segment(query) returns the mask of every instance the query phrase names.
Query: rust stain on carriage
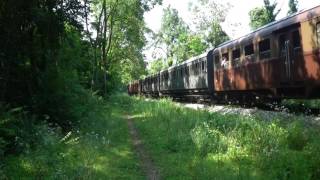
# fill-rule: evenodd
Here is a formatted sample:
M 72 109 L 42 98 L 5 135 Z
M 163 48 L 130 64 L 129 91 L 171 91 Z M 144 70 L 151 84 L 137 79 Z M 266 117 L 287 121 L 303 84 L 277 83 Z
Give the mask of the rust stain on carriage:
M 214 83 L 216 91 L 223 91 L 246 90 L 266 89 L 271 88 L 280 88 L 283 86 L 306 86 L 311 83 L 315 84 L 320 84 L 320 62 L 319 53 L 305 53 L 302 58 L 295 60 L 293 70 L 293 78 L 287 81 L 289 84 L 282 85 L 281 79 L 284 79 L 281 72 L 285 71 L 284 70 L 284 64 L 281 58 L 275 58 L 268 60 L 260 61 L 235 68 L 227 69 L 216 70 L 214 73 Z
M 221 59 L 217 62 L 216 57 L 221 58 L 227 54 L 229 62 L 228 67 L 224 68 L 215 69 L 213 73 L 213 78 L 214 90 L 219 92 L 255 90 L 281 88 L 300 87 L 319 87 L 320 83 L 320 53 L 318 42 L 320 39 L 317 35 L 317 26 L 320 22 L 320 6 L 314 8 L 265 27 L 241 38 L 226 43 L 217 48 L 214 52 L 215 64 L 220 63 Z M 280 44 L 280 37 L 283 36 L 284 40 L 288 40 L 288 44 L 297 39 L 293 33 L 299 34 L 299 51 L 291 47 L 284 51 L 288 54 L 284 56 L 280 50 L 284 46 Z M 270 48 L 269 49 L 270 53 L 269 58 L 261 58 L 261 52 L 259 52 L 260 44 L 264 39 L 269 39 Z M 254 57 L 254 61 L 246 59 L 244 46 L 249 46 L 251 43 L 254 48 L 254 52 L 250 57 Z M 233 51 L 239 48 L 242 53 L 240 57 L 240 66 L 234 66 L 235 62 L 232 58 Z

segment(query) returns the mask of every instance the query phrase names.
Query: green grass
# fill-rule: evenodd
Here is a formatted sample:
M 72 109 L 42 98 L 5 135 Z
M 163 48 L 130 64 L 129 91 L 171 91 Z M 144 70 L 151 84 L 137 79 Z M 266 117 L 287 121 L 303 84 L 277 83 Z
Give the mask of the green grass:
M 282 103 L 283 105 L 288 106 L 303 106 L 308 108 L 312 108 L 319 109 L 320 107 L 320 99 L 304 100 L 306 99 L 286 99 L 288 100 L 283 100 Z
M 307 128 L 302 125 L 304 123 L 293 120 L 275 119 L 271 121 L 264 121 L 260 119 L 233 115 L 224 115 L 202 111 L 193 110 L 177 106 L 169 100 L 156 100 L 146 101 L 142 98 L 134 97 L 136 98 L 122 97 L 126 99 L 126 104 L 131 105 L 130 114 L 134 117 L 134 121 L 140 132 L 143 140 L 150 152 L 161 172 L 162 179 L 320 179 L 320 137 L 318 128 Z
M 127 127 L 126 115 L 133 117 L 134 122 L 148 151 L 159 169 L 162 179 L 320 179 L 320 136 L 318 127 L 305 127 L 301 121 L 278 119 L 266 121 L 252 117 L 245 117 L 234 115 L 225 115 L 189 109 L 178 106 L 169 100 L 148 100 L 138 97 L 131 97 L 124 95 L 115 95 L 104 101 L 95 97 L 86 103 L 88 109 L 79 120 L 77 125 L 69 132 L 65 132 L 47 123 L 35 123 L 31 125 L 34 119 L 27 119 L 19 109 L 7 114 L 0 114 L 0 127 L 9 127 L 8 123 L 12 122 L 22 128 L 10 128 L 18 132 L 6 132 L 8 137 L 0 138 L 0 150 L 5 148 L 7 140 L 10 134 L 15 143 L 16 149 L 22 149 L 18 152 L 7 152 L 5 157 L 0 156 L 0 179 L 145 179 L 137 158 L 132 148 Z M 6 129 L 0 128 L 0 132 Z
M 101 100 L 96 100 L 89 113 L 79 120 L 79 126 L 71 131 L 62 133 L 60 129 L 55 128 L 51 128 L 46 124 L 36 125 L 33 136 L 36 140 L 34 145 L 25 144 L 22 153 L 11 153 L 2 159 L 3 163 L 0 162 L 0 179 L 99 179 L 145 179 L 137 159 L 132 149 L 127 127 L 126 120 L 123 116 L 125 111 L 120 104 L 112 98 L 106 103 Z M 24 141 L 19 142 L 24 144 Z

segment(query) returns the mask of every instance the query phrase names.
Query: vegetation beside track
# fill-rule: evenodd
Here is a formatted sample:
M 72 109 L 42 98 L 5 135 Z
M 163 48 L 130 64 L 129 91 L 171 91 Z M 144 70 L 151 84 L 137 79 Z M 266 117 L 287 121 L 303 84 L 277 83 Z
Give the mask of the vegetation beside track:
M 133 150 L 129 137 L 125 116 L 130 114 L 147 150 L 158 168 L 163 179 L 320 179 L 320 141 L 320 130 L 312 127 L 305 127 L 298 121 L 277 118 L 267 121 L 251 117 L 242 117 L 235 115 L 224 115 L 184 108 L 167 99 L 157 100 L 150 100 L 139 97 L 131 97 L 124 95 L 111 96 L 106 102 L 92 95 L 81 108 L 77 107 L 82 115 L 77 125 L 65 132 L 56 126 L 49 123 L 38 123 L 31 119 L 22 108 L 14 109 L 1 113 L 1 127 L 16 126 L 21 128 L 5 133 L 15 138 L 14 148 L 1 148 L 7 151 L 2 153 L 6 155 L 0 158 L 0 179 L 18 179 L 22 177 L 36 179 L 145 179 L 143 173 Z M 1 141 L 1 146 L 5 146 L 5 141 Z
M 131 105 L 131 114 L 145 144 L 155 161 L 156 165 L 160 168 L 161 174 L 164 179 L 320 179 L 320 156 L 319 152 L 320 148 L 320 134 L 319 129 L 310 127 L 306 128 L 299 121 L 276 118 L 270 121 L 249 117 L 242 117 L 235 115 L 224 115 L 202 111 L 198 111 L 180 107 L 169 100 L 164 99 L 160 100 L 147 100 L 140 98 L 118 97 L 124 102 Z
M 72 109 L 81 115 L 78 120 L 78 124 L 74 126 L 68 131 L 64 133 L 58 126 L 46 123 L 47 119 L 40 123 L 34 119 L 26 118 L 26 112 L 22 109 L 14 109 L 0 114 L 0 123 L 1 127 L 11 127 L 12 132 L 5 132 L 8 136 L 11 135 L 15 142 L 10 148 L 1 143 L 7 141 L 0 141 L 0 145 L 4 145 L 1 150 L 7 150 L 0 157 L 0 179 L 19 179 L 23 178 L 30 179 L 143 179 L 144 177 L 132 148 L 129 136 L 125 117 L 122 116 L 125 111 L 120 104 L 117 99 L 111 98 L 107 100 L 107 103 L 101 98 L 93 96 L 86 99 L 85 103 L 81 106 L 79 104 Z
M 316 109 L 320 109 L 320 99 L 314 99 L 310 100 L 302 99 L 290 99 L 286 100 L 283 100 L 282 104 L 286 106 L 298 106 L 296 107 L 302 106 L 308 108 Z

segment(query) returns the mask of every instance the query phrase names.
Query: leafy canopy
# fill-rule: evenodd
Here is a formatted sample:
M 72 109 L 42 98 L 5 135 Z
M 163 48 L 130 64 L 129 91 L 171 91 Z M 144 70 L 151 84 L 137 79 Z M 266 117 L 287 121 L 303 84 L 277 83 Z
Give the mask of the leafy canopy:
M 277 4 L 276 2 L 270 3 L 270 1 L 268 0 L 264 0 L 264 6 L 255 8 L 249 12 L 250 20 L 250 25 L 253 30 L 263 26 L 276 20 L 276 18 L 280 11 L 280 9 L 276 10 Z

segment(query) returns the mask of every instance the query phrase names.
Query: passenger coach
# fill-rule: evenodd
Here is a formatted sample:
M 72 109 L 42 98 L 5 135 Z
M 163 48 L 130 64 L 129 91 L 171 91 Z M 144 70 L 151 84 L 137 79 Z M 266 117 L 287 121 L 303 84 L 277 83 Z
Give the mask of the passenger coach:
M 169 68 L 142 80 L 131 83 L 128 87 L 129 94 L 136 94 L 140 93 L 148 95 L 157 96 L 187 97 L 208 98 L 219 100 L 222 99 L 247 100 L 246 98 L 262 99 L 267 98 L 275 99 L 288 98 L 311 98 L 320 97 L 320 6 L 304 11 L 295 14 L 265 26 L 245 36 L 222 44 L 216 48 L 206 53 Z
M 260 95 L 267 95 L 273 97 L 312 97 L 319 96 L 320 74 L 320 61 L 319 57 L 320 37 L 320 6 L 314 8 L 291 16 L 267 25 L 241 38 L 230 41 L 221 45 L 213 51 L 214 63 L 214 80 L 213 82 L 216 95 L 232 95 L 240 93 L 256 93 Z
M 212 57 L 210 62 L 207 56 L 210 55 L 211 57 L 211 53 L 206 53 L 199 56 L 195 57 L 175 66 L 171 67 L 168 69 L 160 72 L 160 87 L 159 92 L 164 96 L 187 97 L 185 96 L 192 97 L 202 97 L 202 98 L 210 96 L 212 94 L 213 90 L 212 86 L 208 83 L 208 79 L 212 79 L 213 66 Z

